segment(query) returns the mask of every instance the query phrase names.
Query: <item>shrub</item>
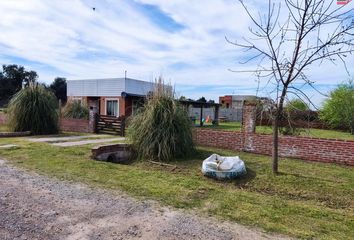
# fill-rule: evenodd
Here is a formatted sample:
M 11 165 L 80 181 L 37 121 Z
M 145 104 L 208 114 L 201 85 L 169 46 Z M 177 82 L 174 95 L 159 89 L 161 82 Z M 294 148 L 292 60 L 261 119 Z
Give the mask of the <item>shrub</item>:
M 294 99 L 292 100 L 287 102 L 287 103 L 284 108 L 282 120 L 286 121 L 288 123 L 284 126 L 279 128 L 280 133 L 284 135 L 300 135 L 301 131 L 298 127 L 295 122 L 299 120 L 309 120 L 307 116 L 305 115 L 310 111 L 309 107 L 303 100 L 299 99 Z
M 166 161 L 176 158 L 184 157 L 192 153 L 194 149 L 191 127 L 190 121 L 187 112 L 173 98 L 172 88 L 163 84 L 161 78 L 156 85 L 156 89 L 148 99 L 141 112 L 134 116 L 131 120 L 128 130 L 128 137 L 130 140 L 136 153 L 138 159 Z
M 14 95 L 10 101 L 7 111 L 8 115 L 9 128 L 13 131 L 30 131 L 34 134 L 49 134 L 58 132 L 58 114 L 57 109 L 58 105 L 57 100 L 55 96 L 52 92 L 45 89 L 45 87 L 36 83 L 31 83 L 28 87 L 24 88 Z
M 63 109 L 63 116 L 67 118 L 84 119 L 88 119 L 89 117 L 89 110 L 87 106 L 88 105 L 83 104 L 79 101 L 75 101 L 68 101 Z
M 320 114 L 321 119 L 327 122 L 331 126 L 335 128 L 345 128 L 350 130 L 351 134 L 354 134 L 354 82 L 351 80 L 347 83 L 339 85 L 336 89 L 331 92 L 329 97 L 324 103 L 323 108 Z

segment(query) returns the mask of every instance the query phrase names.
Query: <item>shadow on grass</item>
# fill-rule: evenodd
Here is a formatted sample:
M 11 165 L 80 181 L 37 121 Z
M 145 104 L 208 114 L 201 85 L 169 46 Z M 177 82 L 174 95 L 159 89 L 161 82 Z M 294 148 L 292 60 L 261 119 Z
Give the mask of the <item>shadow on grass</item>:
M 235 179 L 235 184 L 237 187 L 241 187 L 245 186 L 248 182 L 254 181 L 252 180 L 255 179 L 257 175 L 255 171 L 247 167 L 246 166 L 247 174 L 239 177 Z
M 290 176 L 294 177 L 298 179 L 307 180 L 313 182 L 313 181 L 320 182 L 324 182 L 333 183 L 333 180 L 328 179 L 319 177 L 307 176 L 303 174 L 296 173 L 284 172 L 280 172 L 276 174 L 280 176 L 286 176 L 284 177 Z M 336 179 L 336 181 L 337 183 L 342 182 L 344 182 L 339 179 Z

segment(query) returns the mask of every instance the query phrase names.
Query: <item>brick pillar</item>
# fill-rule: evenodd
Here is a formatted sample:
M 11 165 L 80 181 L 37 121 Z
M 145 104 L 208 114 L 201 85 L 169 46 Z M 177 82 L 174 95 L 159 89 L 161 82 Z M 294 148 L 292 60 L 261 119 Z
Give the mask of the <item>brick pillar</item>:
M 243 135 L 243 150 L 246 151 L 253 151 L 254 149 L 253 138 L 255 133 L 256 125 L 256 104 L 252 102 L 249 102 L 245 101 L 243 107 L 242 129 Z
M 89 114 L 89 131 L 90 133 L 94 133 L 96 132 L 97 116 L 98 112 L 98 108 L 96 107 L 90 107 Z
M 254 134 L 256 129 L 256 107 L 257 109 L 256 103 L 246 101 L 245 103 L 244 101 L 243 112 L 242 127 L 242 131 L 246 134 Z

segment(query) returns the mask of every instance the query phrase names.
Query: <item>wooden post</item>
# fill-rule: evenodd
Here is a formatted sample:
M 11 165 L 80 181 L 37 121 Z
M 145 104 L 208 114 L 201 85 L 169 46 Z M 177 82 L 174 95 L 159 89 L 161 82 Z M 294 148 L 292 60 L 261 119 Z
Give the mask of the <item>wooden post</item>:
M 58 120 L 59 132 L 61 129 L 61 124 L 62 112 L 62 108 L 61 99 L 59 99 L 58 103 L 59 105 Z
M 215 125 L 219 125 L 219 105 L 215 105 L 214 110 L 214 117 Z
M 125 134 L 125 118 L 124 116 L 121 120 L 121 130 L 120 128 L 121 136 L 123 136 L 124 138 Z
M 202 122 L 203 116 L 203 105 L 201 105 L 200 118 L 200 125 L 202 128 L 203 124 L 203 120 Z

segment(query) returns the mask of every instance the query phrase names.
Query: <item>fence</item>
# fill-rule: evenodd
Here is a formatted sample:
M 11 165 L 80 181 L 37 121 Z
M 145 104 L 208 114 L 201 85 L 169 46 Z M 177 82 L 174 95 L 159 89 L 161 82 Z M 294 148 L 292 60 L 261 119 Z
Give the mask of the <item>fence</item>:
M 228 121 L 232 121 L 241 122 L 242 120 L 242 109 L 224 108 L 219 108 L 219 117 L 225 118 Z M 203 108 L 203 118 L 206 119 L 208 115 L 210 117 L 212 118 L 210 119 L 214 119 L 214 109 L 212 108 Z M 200 119 L 200 108 L 190 108 L 189 111 L 189 116 L 194 117 L 197 119 Z
M 96 131 L 99 133 L 103 133 L 119 135 L 124 136 L 125 130 L 125 122 L 124 118 L 119 118 L 112 116 L 103 115 L 99 115 L 97 116 L 98 120 L 96 126 Z
M 331 129 L 331 127 L 325 122 L 320 119 L 319 112 L 310 110 L 304 111 L 298 111 L 294 110 L 290 112 L 290 118 L 287 116 L 283 116 L 279 123 L 279 126 L 284 127 L 290 126 L 300 128 L 308 128 L 327 129 Z M 267 126 L 271 126 L 272 125 L 272 121 L 269 115 L 269 113 L 264 113 L 260 114 L 261 113 L 257 114 L 257 125 Z M 343 126 L 335 129 L 342 130 L 347 130 L 349 129 Z
M 354 166 L 354 141 L 347 140 L 315 138 L 291 136 L 279 136 L 279 155 L 283 157 L 288 157 L 297 158 L 310 161 L 338 163 L 339 164 Z M 194 129 L 194 140 L 198 145 L 228 149 L 238 151 L 242 151 L 259 154 L 271 155 L 273 143 L 272 142 L 272 135 L 258 134 L 254 133 L 255 113 L 253 106 L 245 106 L 244 113 L 242 132 L 213 130 L 207 129 Z

